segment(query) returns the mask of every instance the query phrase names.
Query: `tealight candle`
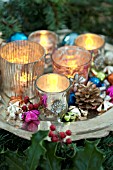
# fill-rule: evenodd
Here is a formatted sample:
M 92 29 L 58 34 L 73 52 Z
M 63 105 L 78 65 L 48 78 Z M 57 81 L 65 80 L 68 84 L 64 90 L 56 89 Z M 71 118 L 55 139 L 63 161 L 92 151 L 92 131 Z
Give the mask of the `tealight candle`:
M 69 78 L 73 78 L 75 74 L 77 74 L 81 76 L 87 81 L 88 77 L 89 67 L 90 69 L 91 57 L 91 53 L 86 50 L 80 47 L 74 46 L 64 46 L 59 48 L 53 53 L 52 57 L 53 67 L 53 71 L 56 73 L 63 74 Z
M 45 51 L 43 47 L 39 44 L 34 42 L 27 41 L 23 40 L 25 41 L 16 41 L 9 43 L 8 42 L 5 46 L 1 47 L 0 56 L 0 66 L 1 70 L 2 84 L 1 88 L 3 92 L 3 94 L 9 98 L 12 96 L 18 96 L 27 95 L 31 98 L 33 98 L 35 96 L 34 91 L 34 79 L 38 76 L 42 75 L 44 71 L 44 61 Z
M 70 82 L 68 78 L 63 75 L 58 74 L 54 73 L 47 73 L 49 74 L 45 74 L 36 79 L 35 82 L 36 94 L 46 95 L 47 99 L 47 109 L 52 112 L 56 114 L 56 115 L 64 113 L 66 113 L 66 112 L 68 108 L 68 92 L 70 88 Z
M 51 55 L 53 52 L 55 48 L 56 50 L 58 42 L 58 38 L 57 34 L 52 31 L 46 30 L 38 30 L 40 31 L 35 31 L 30 34 L 28 38 L 30 41 L 33 41 L 41 44 L 44 48 L 46 52 L 45 63 L 46 63 L 45 66 L 45 70 L 50 64 L 51 66 Z
M 51 31 L 47 30 L 40 30 L 38 31 L 33 32 L 29 35 L 28 39 L 31 41 L 33 41 L 39 43 L 45 48 L 46 52 L 46 54 L 50 53 L 50 55 L 57 46 L 58 42 L 58 38 L 57 34 Z
M 80 46 L 78 47 L 82 47 L 91 52 L 94 57 L 95 57 L 99 54 L 101 53 L 102 55 L 104 52 L 104 48 L 105 40 L 100 36 L 95 34 L 89 33 L 85 33 L 87 34 L 82 34 L 77 37 L 75 41 L 75 45 Z

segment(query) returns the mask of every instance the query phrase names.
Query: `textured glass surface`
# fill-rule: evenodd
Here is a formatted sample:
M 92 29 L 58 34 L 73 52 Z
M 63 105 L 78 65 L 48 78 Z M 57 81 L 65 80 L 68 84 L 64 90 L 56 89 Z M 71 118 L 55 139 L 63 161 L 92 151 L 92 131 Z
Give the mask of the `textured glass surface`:
M 75 43 L 77 46 L 83 47 L 88 50 L 95 50 L 99 49 L 103 47 L 105 43 L 104 39 L 100 36 L 95 34 L 87 33 L 86 34 L 82 34 L 76 38 Z
M 56 114 L 56 115 L 64 113 L 66 113 L 68 108 L 68 97 L 70 86 L 70 84 L 69 79 L 62 75 L 57 74 L 53 73 L 49 73 L 44 75 L 43 75 L 40 77 L 35 81 L 36 93 L 37 94 L 39 95 L 39 92 L 42 95 L 46 95 L 47 99 L 47 109 L 52 112 Z
M 91 54 L 86 50 L 82 48 L 75 46 L 65 46 L 63 47 L 62 47 L 58 49 L 53 53 L 52 57 L 53 67 L 53 71 L 60 74 L 63 74 L 68 77 L 74 77 L 75 74 L 78 74 L 85 78 L 87 81 L 88 76 L 88 72 L 90 67 L 91 59 Z
M 99 56 L 102 56 L 103 58 L 104 54 L 104 50 L 105 40 L 102 38 L 103 37 L 95 34 L 89 33 L 85 33 L 87 34 L 83 34 L 79 35 L 75 41 L 75 43 L 77 46 L 85 48 L 85 49 L 90 51 L 94 59 L 95 58 Z
M 39 30 L 41 31 L 36 31 L 31 33 L 28 38 L 31 42 L 32 41 L 39 43 L 45 48 L 46 52 L 46 54 L 50 53 L 54 52 L 53 51 L 57 46 L 58 42 L 58 38 L 57 34 L 53 33 L 55 32 L 44 30 Z
M 38 76 L 42 75 L 44 71 L 44 59 L 45 51 L 43 47 L 40 44 L 28 41 L 13 41 L 15 42 L 8 43 L 0 49 L 0 66 L 2 83 L 1 90 L 5 93 L 7 97 L 25 95 L 27 95 L 32 98 L 34 95 L 34 79 Z

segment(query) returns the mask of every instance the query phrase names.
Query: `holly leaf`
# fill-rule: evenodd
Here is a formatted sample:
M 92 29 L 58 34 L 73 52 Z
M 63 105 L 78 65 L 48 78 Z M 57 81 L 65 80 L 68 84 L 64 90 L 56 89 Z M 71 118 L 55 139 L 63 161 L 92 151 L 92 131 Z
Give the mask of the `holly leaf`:
M 16 170 L 14 169 L 19 170 L 26 170 L 25 161 L 25 157 L 24 156 L 20 156 L 17 152 L 18 151 L 13 152 L 11 151 L 7 151 L 5 154 L 6 164 L 7 162 L 9 170 Z
M 45 137 L 47 137 L 49 131 L 40 131 L 42 130 L 39 131 L 36 133 L 32 135 L 31 142 L 32 142 L 30 147 L 26 150 L 27 157 L 26 164 L 26 168 L 30 170 L 35 170 L 37 167 L 39 163 L 39 158 L 40 160 L 41 155 L 45 155 L 46 150 L 42 144 L 42 140 L 43 141 Z
M 60 170 L 61 170 L 61 162 L 63 159 L 59 157 L 58 157 L 55 155 L 57 147 L 57 143 L 50 142 L 46 141 L 44 141 L 44 145 L 47 151 L 45 156 L 46 156 L 42 161 L 41 159 L 40 166 L 42 169 L 43 170 L 57 170 L 55 169 Z
M 100 170 L 104 169 L 102 167 L 102 163 L 104 159 L 104 155 L 97 147 L 97 146 L 99 142 L 99 140 L 93 142 L 89 141 L 86 140 L 84 149 L 79 149 L 76 154 L 73 158 L 73 164 L 71 168 L 71 170 L 76 170 L 74 169 L 81 170 L 93 170 L 98 169 L 96 170 Z

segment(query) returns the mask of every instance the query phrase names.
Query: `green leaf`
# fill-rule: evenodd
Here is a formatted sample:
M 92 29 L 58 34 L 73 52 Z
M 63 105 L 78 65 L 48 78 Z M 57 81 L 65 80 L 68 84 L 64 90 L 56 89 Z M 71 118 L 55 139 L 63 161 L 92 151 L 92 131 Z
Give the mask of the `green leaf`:
M 61 170 L 61 162 L 63 159 L 59 157 L 58 158 L 55 154 L 57 147 L 57 143 L 55 143 L 44 141 L 44 146 L 45 146 L 47 150 L 46 154 L 46 158 L 42 160 L 44 161 L 41 162 L 40 168 L 41 166 L 42 170 L 57 170 L 55 169 L 60 170 Z
M 18 153 L 16 152 L 8 151 L 5 153 L 5 157 L 7 164 L 8 162 L 9 170 L 26 170 L 26 168 L 24 164 L 25 161 L 25 157 L 18 155 Z
M 32 143 L 30 147 L 27 149 L 26 154 L 27 152 L 27 157 L 26 166 L 28 167 L 25 167 L 29 170 L 35 170 L 38 165 L 40 157 L 40 156 L 45 154 L 46 150 L 43 146 L 42 144 L 42 140 L 43 141 L 46 136 L 47 138 L 48 132 L 49 131 L 38 131 L 35 135 L 34 133 L 31 139 Z
M 98 145 L 99 141 L 100 140 L 92 142 L 90 141 L 86 141 L 84 149 L 79 149 L 76 154 L 74 158 L 73 159 L 73 168 L 72 166 L 71 170 L 97 170 L 95 169 L 100 170 L 102 170 L 102 163 L 104 158 L 104 154 L 97 148 L 97 143 Z

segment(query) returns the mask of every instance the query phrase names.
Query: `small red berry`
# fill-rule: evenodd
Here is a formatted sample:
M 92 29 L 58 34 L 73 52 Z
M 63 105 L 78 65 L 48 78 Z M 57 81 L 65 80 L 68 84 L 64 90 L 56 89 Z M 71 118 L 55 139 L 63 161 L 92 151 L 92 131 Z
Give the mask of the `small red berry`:
M 52 124 L 50 127 L 51 132 L 52 131 L 55 131 L 56 130 L 56 126 Z
M 40 104 L 37 103 L 33 104 L 34 109 L 38 109 L 39 105 Z
M 59 141 L 58 137 L 54 136 L 52 138 L 52 142 L 58 142 Z
M 24 102 L 26 105 L 29 101 L 29 97 L 27 96 L 25 97 L 24 98 Z
M 54 135 L 53 131 L 50 131 L 48 135 L 49 137 L 53 137 L 55 134 Z
M 62 139 L 66 137 L 66 136 L 65 132 L 60 132 L 59 134 Z
M 73 141 L 69 138 L 67 138 L 66 141 L 67 144 L 71 144 L 72 142 Z
M 33 104 L 29 104 L 28 106 L 29 110 L 33 110 L 34 108 Z
M 27 111 L 27 106 L 25 105 L 23 105 L 22 108 L 23 111 Z
M 66 135 L 71 136 L 72 132 L 69 130 L 67 130 L 66 133 Z

